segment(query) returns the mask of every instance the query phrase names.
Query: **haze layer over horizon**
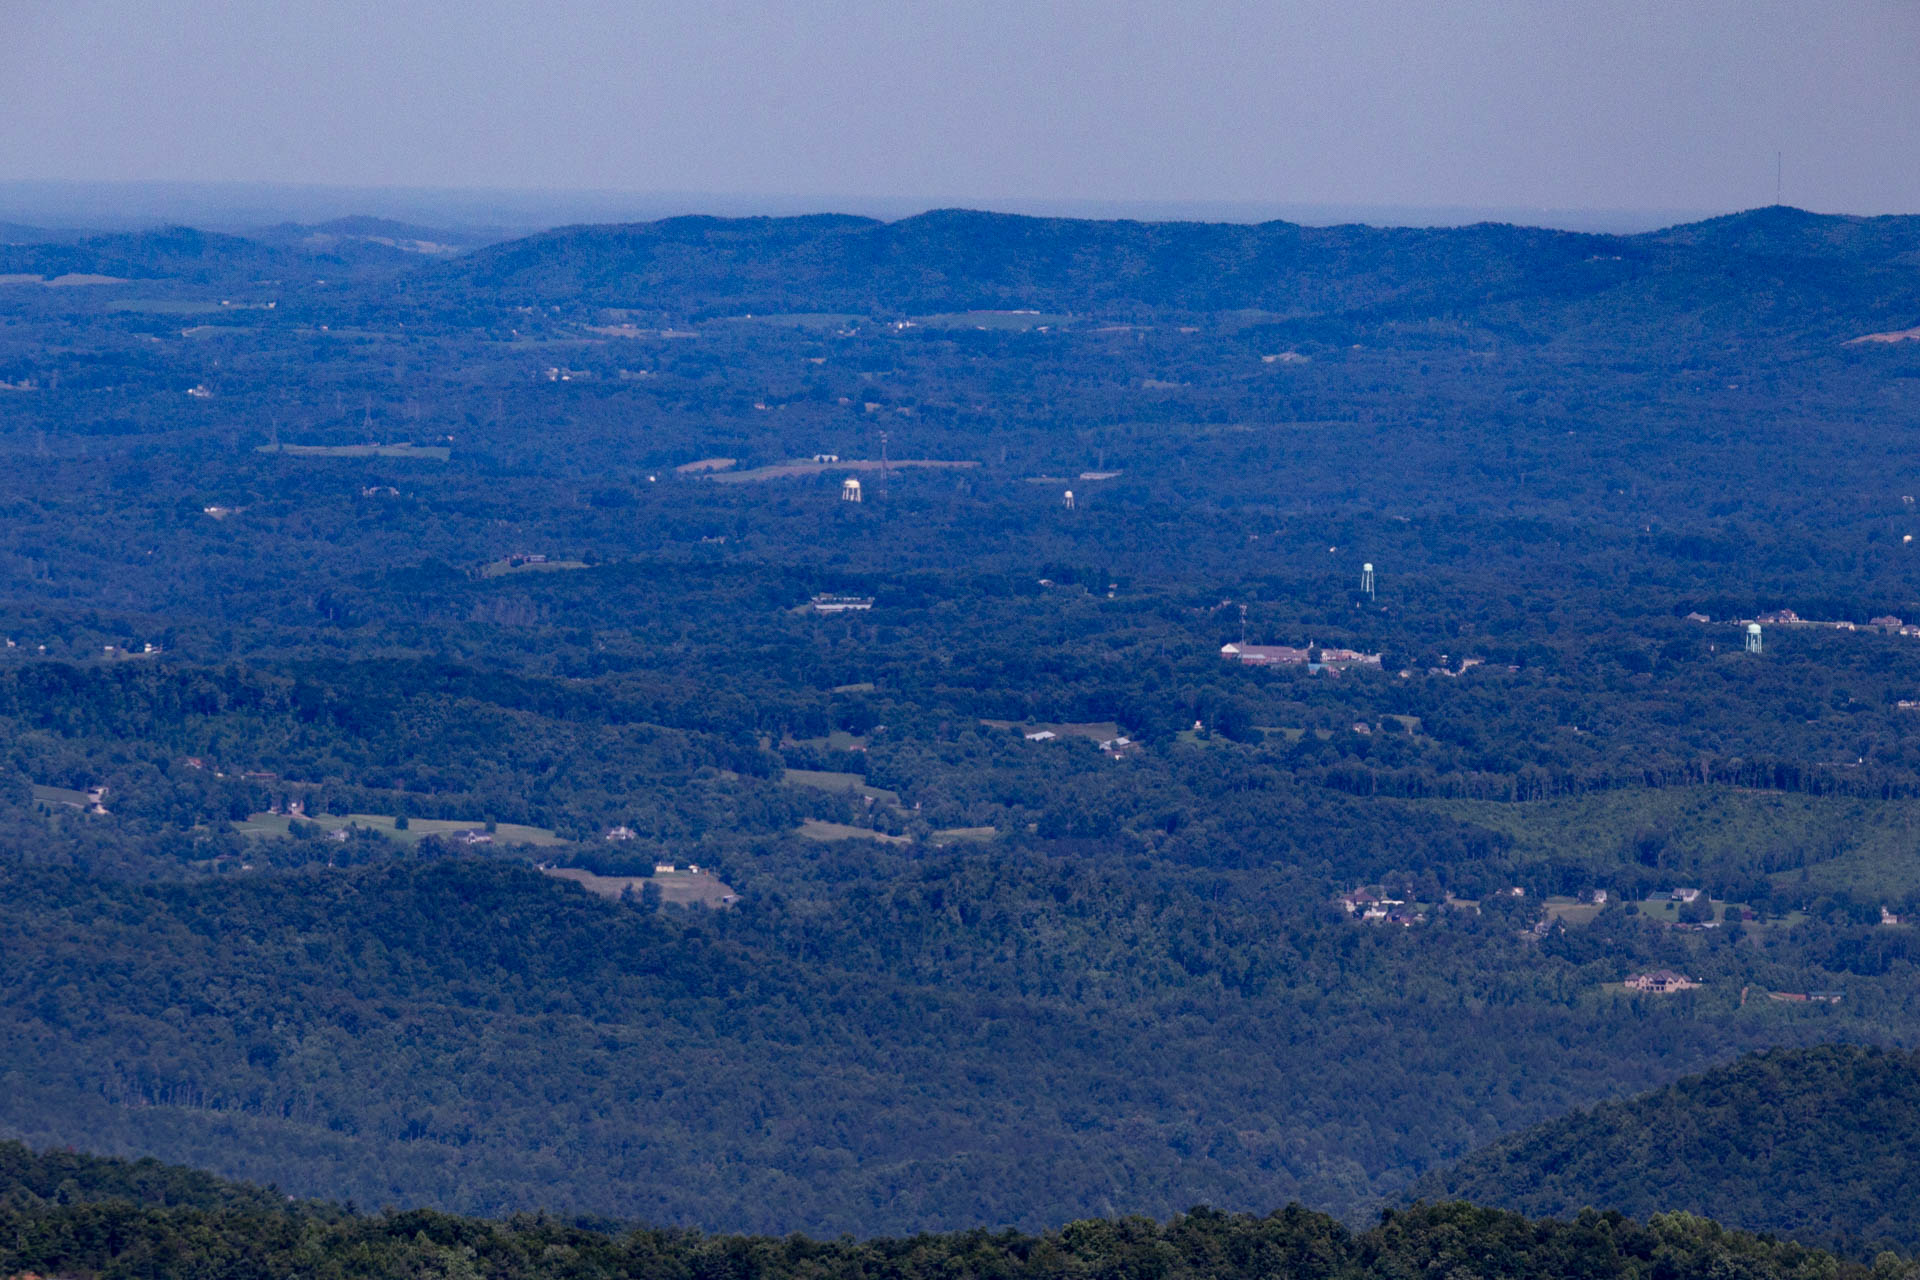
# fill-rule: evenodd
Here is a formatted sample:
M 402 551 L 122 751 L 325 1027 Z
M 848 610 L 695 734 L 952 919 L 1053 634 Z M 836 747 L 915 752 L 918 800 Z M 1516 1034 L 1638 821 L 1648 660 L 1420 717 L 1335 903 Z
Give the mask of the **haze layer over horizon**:
M 725 0 L 699 8 L 608 0 L 476 0 L 455 24 L 423 0 L 296 0 L 271 8 L 224 0 L 180 0 L 164 25 L 129 0 L 27 1 L 0 54 L 0 173 L 34 181 L 308 184 L 324 187 L 708 194 L 716 202 L 861 203 L 955 202 L 1018 211 L 1079 207 L 1726 211 L 1781 201 L 1824 212 L 1872 213 L 1920 210 L 1920 171 L 1888 159 L 1920 151 L 1920 5 L 1890 0 L 1829 7 L 1797 0 L 1712 0 L 1678 5 L 1612 0 L 1576 8 L 1500 0 L 1465 8 L 1432 0 L 1155 5 L 1136 0 L 984 0 L 911 8 L 859 0 Z

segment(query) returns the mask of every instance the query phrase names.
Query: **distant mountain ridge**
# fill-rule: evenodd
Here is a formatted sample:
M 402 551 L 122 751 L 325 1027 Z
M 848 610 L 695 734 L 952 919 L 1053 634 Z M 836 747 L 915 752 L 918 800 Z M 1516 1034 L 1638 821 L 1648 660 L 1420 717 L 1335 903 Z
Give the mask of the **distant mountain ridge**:
M 1526 1130 L 1419 1181 L 1411 1195 L 1424 1199 L 1467 1199 L 1536 1216 L 1566 1216 L 1588 1207 L 1637 1215 L 1679 1209 L 1708 1216 L 1741 1229 L 1765 1232 L 1865 1257 L 1886 1246 L 1910 1252 L 1920 1247 L 1920 1054 L 1844 1044 L 1763 1052 L 1639 1097 L 1600 1105 Z
M 569 226 L 495 244 L 370 217 L 277 226 L 241 238 L 178 228 L 52 243 L 0 245 L 0 274 L 84 273 L 220 284 L 300 275 L 324 261 L 357 280 L 404 280 L 401 301 L 382 290 L 377 304 L 466 314 L 478 306 L 618 309 L 691 319 L 744 314 L 819 312 L 893 318 L 952 311 L 1023 309 L 1122 318 L 1245 311 L 1248 321 L 1277 324 L 1468 323 L 1535 339 L 1594 325 L 1615 331 L 1651 324 L 1729 335 L 1771 331 L 1833 339 L 1920 322 L 1920 216 L 1852 218 L 1774 207 L 1628 237 L 1490 224 L 1447 228 L 1103 221 L 942 209 L 890 222 L 850 215 L 730 218 L 691 216 L 637 224 Z
M 644 224 L 563 228 L 482 249 L 415 274 L 421 294 L 444 302 L 625 308 L 694 317 L 783 311 L 895 316 L 970 310 L 1027 309 L 1110 316 L 1243 311 L 1269 322 L 1471 322 L 1540 337 L 1591 324 L 1611 328 L 1680 323 L 1723 332 L 1777 331 L 1834 337 L 1920 319 L 1920 217 L 1840 218 L 1775 207 L 1638 236 L 1612 236 L 1492 224 L 1431 229 L 1245 224 L 1105 222 L 943 210 L 891 222 L 837 215 L 790 218 L 679 218 Z

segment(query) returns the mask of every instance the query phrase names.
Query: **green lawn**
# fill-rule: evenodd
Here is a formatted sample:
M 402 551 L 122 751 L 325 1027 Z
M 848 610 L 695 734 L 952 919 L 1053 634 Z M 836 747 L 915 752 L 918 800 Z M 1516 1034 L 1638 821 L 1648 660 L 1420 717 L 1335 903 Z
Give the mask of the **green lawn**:
M 933 831 L 929 837 L 931 844 L 940 845 L 969 842 L 989 841 L 996 837 L 997 829 L 991 826 L 978 826 L 941 829 Z
M 787 739 L 782 745 L 842 751 L 857 750 L 867 750 L 868 738 L 841 730 L 833 730 L 827 736 L 805 739 Z
M 33 799 L 38 802 L 63 804 L 85 809 L 90 808 L 92 803 L 86 791 L 33 784 L 31 788 Z
M 981 722 L 991 727 L 1010 731 L 1018 728 L 1023 734 L 1049 730 L 1059 737 L 1080 737 L 1096 742 L 1108 741 L 1126 734 L 1116 722 L 1021 722 L 988 719 Z

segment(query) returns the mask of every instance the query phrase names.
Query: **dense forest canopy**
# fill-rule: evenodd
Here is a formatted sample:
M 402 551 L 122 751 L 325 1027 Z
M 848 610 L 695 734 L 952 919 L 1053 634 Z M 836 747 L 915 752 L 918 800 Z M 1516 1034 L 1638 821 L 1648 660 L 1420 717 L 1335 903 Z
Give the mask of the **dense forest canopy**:
M 1080 222 L 946 211 L 892 223 L 830 216 L 567 228 L 498 246 L 370 220 L 225 237 L 186 229 L 106 236 L 6 232 L 0 257 L 0 777 L 0 1130 L 44 1146 L 163 1156 L 306 1195 L 492 1215 L 544 1209 L 719 1231 L 896 1233 L 1301 1202 L 1355 1222 L 1487 1142 L 1768 1046 L 1917 1042 L 1915 818 L 1920 811 L 1920 341 L 1920 223 L 1773 209 L 1631 238 L 1484 226 L 1441 231 Z M 1818 1237 L 1846 1249 L 1902 1235 L 1838 1208 Z M 1228 644 L 1304 660 L 1242 663 Z
M 1354 1234 L 1335 1220 L 1294 1206 L 1266 1215 L 1230 1215 L 1199 1207 L 1161 1222 L 1139 1217 L 1075 1222 L 1042 1234 L 985 1231 L 860 1240 L 718 1236 L 644 1229 L 617 1232 L 545 1214 L 492 1223 L 419 1210 L 370 1216 L 321 1202 L 272 1203 L 269 1195 L 244 1186 L 209 1187 L 204 1174 L 173 1167 L 46 1155 L 0 1144 L 0 1266 L 10 1274 L 96 1275 L 104 1278 L 189 1274 L 206 1280 L 292 1274 L 326 1277 L 463 1276 L 513 1280 L 646 1276 L 674 1280 L 792 1280 L 825 1275 L 897 1280 L 984 1276 L 1039 1280 L 1094 1274 L 1219 1279 L 1343 1280 L 1439 1273 L 1516 1280 L 1546 1275 L 1612 1280 L 1688 1280 L 1732 1274 L 1776 1280 L 1907 1280 L 1914 1266 L 1888 1253 L 1870 1268 L 1788 1243 L 1742 1235 L 1682 1212 L 1656 1216 L 1644 1225 L 1615 1214 L 1586 1213 L 1573 1222 L 1532 1222 L 1508 1213 L 1453 1204 L 1386 1213 L 1373 1229 Z
M 1636 1214 L 1675 1209 L 1864 1256 L 1889 1247 L 1911 1254 L 1920 1243 L 1912 1213 L 1920 1182 L 1912 1157 L 1920 1135 L 1920 1066 L 1911 1053 L 1846 1046 L 1759 1054 L 1629 1100 L 1609 1103 L 1528 1129 L 1421 1181 L 1414 1190 L 1429 1197 L 1458 1197 L 1532 1213 L 1569 1216 L 1592 1204 Z

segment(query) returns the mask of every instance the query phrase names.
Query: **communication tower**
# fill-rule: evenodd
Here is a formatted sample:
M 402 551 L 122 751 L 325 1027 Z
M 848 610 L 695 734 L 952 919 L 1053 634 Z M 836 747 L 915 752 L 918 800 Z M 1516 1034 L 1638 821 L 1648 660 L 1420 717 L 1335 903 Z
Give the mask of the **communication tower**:
M 1747 624 L 1745 646 L 1745 651 L 1749 653 L 1758 654 L 1763 652 L 1763 637 L 1761 625 L 1757 622 Z
M 1071 510 L 1075 509 L 1075 497 L 1073 491 L 1069 489 L 1064 492 L 1064 505 L 1067 510 Z
M 860 481 L 853 477 L 848 477 L 843 483 L 841 491 L 841 500 L 847 502 L 860 503 L 863 499 Z
M 1371 599 L 1375 596 L 1374 567 L 1372 563 L 1368 562 L 1363 564 L 1361 575 L 1361 591 Z

